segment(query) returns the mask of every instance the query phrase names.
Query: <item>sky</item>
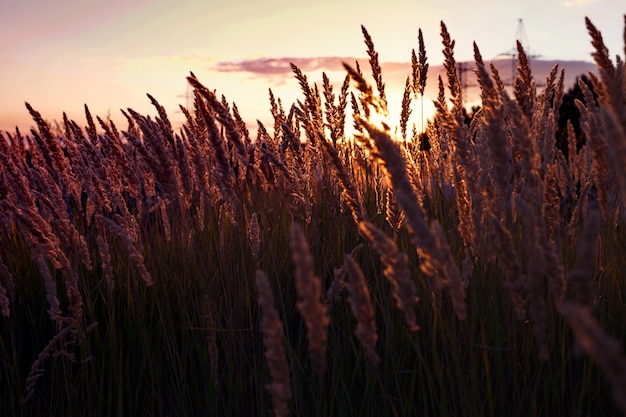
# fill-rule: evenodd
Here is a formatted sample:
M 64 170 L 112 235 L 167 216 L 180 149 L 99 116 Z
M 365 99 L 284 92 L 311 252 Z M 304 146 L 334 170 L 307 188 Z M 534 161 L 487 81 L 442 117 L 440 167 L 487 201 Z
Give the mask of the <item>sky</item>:
M 183 120 L 177 105 L 185 105 L 188 88 L 185 76 L 192 70 L 203 84 L 236 103 L 247 123 L 269 119 L 268 87 L 288 106 L 300 97 L 297 84 L 288 67 L 288 62 L 296 62 L 312 81 L 321 83 L 323 70 L 338 84 L 346 76 L 339 63 L 367 56 L 360 25 L 365 26 L 372 37 L 385 71 L 389 67 L 389 84 L 402 86 L 408 73 L 411 50 L 418 47 L 417 34 L 422 29 L 430 66 L 442 63 L 440 21 L 444 21 L 456 44 L 456 61 L 473 60 L 472 42 L 476 41 L 486 61 L 510 52 L 523 22 L 525 44 L 538 59 L 591 61 L 592 50 L 583 17 L 588 16 L 601 31 L 611 54 L 624 56 L 623 28 L 626 6 L 622 0 L 477 0 L 469 2 L 458 0 L 390 0 L 386 1 L 352 0 L 220 0 L 110 0 L 105 2 L 86 0 L 0 0 L 0 130 L 28 129 L 33 123 L 24 105 L 27 101 L 49 121 L 61 120 L 64 111 L 81 125 L 85 124 L 83 107 L 86 103 L 93 114 L 111 118 L 125 127 L 120 109 L 131 108 L 143 114 L 157 114 L 145 93 L 150 93 L 164 106 L 175 124 Z M 428 85 L 436 88 L 433 78 Z

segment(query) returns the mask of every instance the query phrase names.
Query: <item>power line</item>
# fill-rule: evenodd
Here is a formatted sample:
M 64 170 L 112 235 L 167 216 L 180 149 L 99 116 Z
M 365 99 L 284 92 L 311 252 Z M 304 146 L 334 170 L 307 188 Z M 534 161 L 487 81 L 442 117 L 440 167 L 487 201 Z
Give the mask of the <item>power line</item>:
M 461 103 L 465 104 L 464 103 L 465 97 L 467 97 L 466 93 L 468 88 L 476 86 L 473 82 L 472 84 L 468 83 L 468 80 L 464 73 L 468 72 L 473 71 L 473 69 L 468 62 L 459 62 L 456 69 L 459 80 L 461 95 Z

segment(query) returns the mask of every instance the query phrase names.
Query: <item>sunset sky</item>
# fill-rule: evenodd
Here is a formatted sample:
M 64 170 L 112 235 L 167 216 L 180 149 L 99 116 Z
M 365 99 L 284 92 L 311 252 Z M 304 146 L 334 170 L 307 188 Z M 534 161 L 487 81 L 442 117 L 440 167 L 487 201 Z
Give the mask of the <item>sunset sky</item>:
M 250 122 L 269 117 L 268 87 L 288 105 L 299 96 L 296 81 L 284 69 L 287 62 L 300 60 L 311 81 L 321 81 L 321 72 L 326 70 L 334 81 L 340 81 L 345 73 L 325 67 L 327 60 L 306 60 L 312 57 L 362 58 L 366 56 L 360 24 L 368 28 L 383 62 L 407 63 L 412 48 L 417 48 L 417 29 L 422 29 L 431 66 L 442 62 L 439 22 L 444 21 L 456 42 L 456 60 L 472 60 L 472 41 L 477 42 L 485 59 L 492 59 L 512 49 L 518 28 L 518 19 L 523 19 L 528 45 L 532 54 L 540 55 L 543 59 L 590 60 L 591 47 L 583 18 L 588 15 L 601 31 L 612 55 L 624 55 L 623 34 L 623 16 L 626 11 L 623 0 L 479 0 L 468 2 L 458 0 L 414 1 L 244 0 L 216 1 L 147 0 L 94 2 L 81 0 L 3 0 L 0 15 L 0 130 L 26 129 L 32 124 L 23 102 L 28 101 L 49 120 L 60 120 L 63 111 L 84 125 L 83 104 L 87 103 L 94 114 L 120 120 L 120 108 L 132 108 L 144 114 L 156 114 L 145 94 L 150 93 L 165 106 L 174 121 L 179 122 L 178 104 L 185 104 L 186 76 L 192 70 L 204 84 L 237 103 L 245 119 Z

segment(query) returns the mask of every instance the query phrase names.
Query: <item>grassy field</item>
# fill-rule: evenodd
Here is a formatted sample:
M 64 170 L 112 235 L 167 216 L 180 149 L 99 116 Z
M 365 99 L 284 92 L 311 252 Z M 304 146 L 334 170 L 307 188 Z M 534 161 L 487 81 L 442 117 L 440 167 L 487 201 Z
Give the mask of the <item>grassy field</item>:
M 259 126 L 257 139 L 252 139 L 236 107 L 190 74 L 195 100 L 182 129 L 175 133 L 163 108 L 150 96 L 159 117 L 142 116 L 128 108 L 126 131 L 86 111 L 87 127 L 66 118 L 54 126 L 27 104 L 38 128 L 26 134 L 0 131 L 0 416 L 268 416 L 610 416 L 626 411 L 625 309 L 626 91 L 624 60 L 612 61 L 597 29 L 586 21 L 599 72 L 581 84 L 580 117 L 559 128 L 564 90 L 562 72 L 555 66 L 539 94 L 522 47 L 513 94 L 508 94 L 497 72 L 474 51 L 482 104 L 469 121 L 464 112 L 454 56 L 454 42 L 442 22 L 441 31 L 447 80 L 438 79 L 437 113 L 421 135 L 409 120 L 419 112 L 429 66 L 421 35 L 406 85 L 399 126 L 390 126 L 383 80 L 373 39 L 362 28 L 372 71 L 347 65 L 343 88 L 335 92 L 325 75 L 319 87 L 293 65 L 303 98 L 287 109 L 269 92 L 274 127 Z M 557 131 L 568 139 L 557 147 Z

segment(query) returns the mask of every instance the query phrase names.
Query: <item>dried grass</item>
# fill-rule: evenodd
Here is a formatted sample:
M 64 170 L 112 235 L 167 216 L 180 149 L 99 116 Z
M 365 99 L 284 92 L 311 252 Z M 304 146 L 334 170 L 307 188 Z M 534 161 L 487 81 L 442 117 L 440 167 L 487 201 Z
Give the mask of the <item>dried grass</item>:
M 297 307 L 305 322 L 307 329 L 307 337 L 309 345 L 309 353 L 318 372 L 322 373 L 326 372 L 326 344 L 327 336 L 326 329 L 329 323 L 328 310 L 322 302 L 322 284 L 319 278 L 315 275 L 312 256 L 302 228 L 298 223 L 292 223 L 290 237 L 290 246 L 293 262 L 295 266 L 296 288 L 300 297 Z
M 265 387 L 270 394 L 273 402 L 275 416 L 280 417 L 288 416 L 289 408 L 288 403 L 292 396 L 289 369 L 285 354 L 285 350 L 283 344 L 284 334 L 283 325 L 274 306 L 274 299 L 268 279 L 264 272 L 256 270 L 256 281 L 259 298 L 259 304 L 262 310 L 261 323 L 261 329 L 263 333 L 263 339 L 265 347 L 265 357 L 269 368 L 272 382 Z
M 358 323 L 355 333 L 358 339 L 361 343 L 369 360 L 375 365 L 380 364 L 380 358 L 376 350 L 376 345 L 378 340 L 378 336 L 374 314 L 374 310 L 369 289 L 365 278 L 361 269 L 358 264 L 351 255 L 344 255 L 344 264 L 349 279 L 347 285 L 350 294 L 349 301 L 352 312 Z

